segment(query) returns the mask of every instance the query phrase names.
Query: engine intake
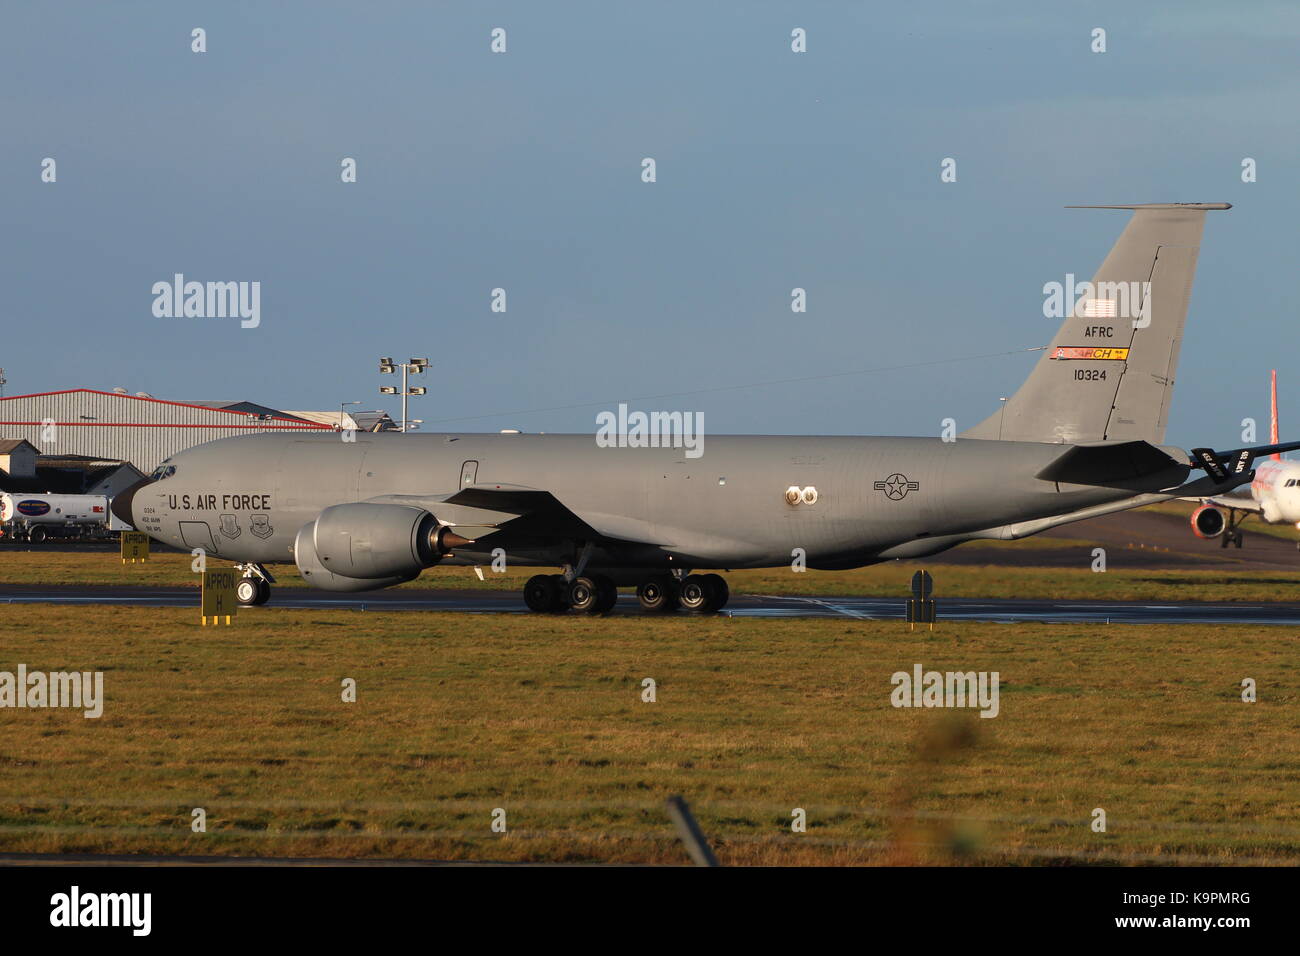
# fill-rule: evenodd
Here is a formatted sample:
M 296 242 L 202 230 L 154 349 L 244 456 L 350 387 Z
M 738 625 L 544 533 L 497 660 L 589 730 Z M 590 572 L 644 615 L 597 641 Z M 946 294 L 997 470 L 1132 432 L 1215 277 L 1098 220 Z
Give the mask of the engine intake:
M 1223 534 L 1228 526 L 1222 510 L 1210 504 L 1204 504 L 1196 509 L 1191 516 L 1192 530 L 1196 536 L 1205 539 L 1215 538 Z

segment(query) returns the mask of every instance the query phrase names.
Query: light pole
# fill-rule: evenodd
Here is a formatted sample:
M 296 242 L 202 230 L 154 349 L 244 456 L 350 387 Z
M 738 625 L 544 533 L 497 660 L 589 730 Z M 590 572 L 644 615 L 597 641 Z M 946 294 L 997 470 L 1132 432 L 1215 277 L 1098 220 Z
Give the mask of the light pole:
M 338 428 L 341 432 L 344 428 L 345 411 L 344 410 L 345 406 L 362 404 L 362 402 L 358 400 L 359 401 L 345 402 L 340 402 L 340 417 L 338 423 Z
M 407 380 L 408 374 L 423 374 L 429 365 L 428 358 L 410 358 L 407 363 L 399 363 L 402 370 L 402 384 L 400 392 L 395 386 L 380 386 L 381 394 L 391 395 L 398 394 L 402 395 L 402 417 L 400 429 L 404 434 L 408 429 L 408 397 L 416 395 L 424 395 L 428 392 L 426 387 L 408 387 Z M 399 365 L 390 358 L 381 358 L 379 368 L 380 374 L 393 374 Z

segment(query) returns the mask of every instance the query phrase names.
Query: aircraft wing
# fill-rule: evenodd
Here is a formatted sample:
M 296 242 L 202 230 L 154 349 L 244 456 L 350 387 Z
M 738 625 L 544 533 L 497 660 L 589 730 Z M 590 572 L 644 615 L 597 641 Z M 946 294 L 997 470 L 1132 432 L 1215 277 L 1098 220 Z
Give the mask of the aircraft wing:
M 665 544 L 647 523 L 617 515 L 594 514 L 579 516 L 546 490 L 522 486 L 492 483 L 468 486 L 447 495 L 387 495 L 368 500 L 380 503 L 404 504 L 423 508 L 456 527 L 457 533 L 478 540 L 498 531 L 508 531 L 513 536 L 598 540 L 605 539 L 651 545 Z
M 578 515 L 547 491 L 523 486 L 496 484 L 481 484 L 463 488 L 445 499 L 448 506 L 486 509 L 509 513 L 516 516 L 509 523 L 510 533 L 519 535 L 606 540 L 647 545 L 669 545 L 654 524 L 622 515 L 590 512 Z
M 1259 514 L 1263 511 L 1262 504 L 1250 497 L 1231 495 L 1223 495 L 1195 499 L 1204 504 L 1210 504 L 1227 509 Z
M 445 498 L 441 509 L 435 508 L 434 513 L 439 515 L 456 513 L 447 511 L 447 506 L 456 509 L 465 508 L 493 512 L 508 516 L 500 525 L 509 525 L 510 533 L 528 536 L 594 538 L 600 533 L 563 504 L 549 491 L 522 486 L 493 484 L 465 487 Z

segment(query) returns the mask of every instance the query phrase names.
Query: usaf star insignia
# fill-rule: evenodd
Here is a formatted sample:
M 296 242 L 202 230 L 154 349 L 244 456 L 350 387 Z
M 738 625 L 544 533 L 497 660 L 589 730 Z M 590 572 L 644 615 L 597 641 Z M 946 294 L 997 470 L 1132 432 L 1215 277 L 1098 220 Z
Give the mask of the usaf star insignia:
M 896 473 L 881 481 L 877 481 L 873 483 L 874 490 L 884 492 L 890 500 L 901 500 L 911 491 L 919 491 L 919 482 L 908 480 L 905 475 Z

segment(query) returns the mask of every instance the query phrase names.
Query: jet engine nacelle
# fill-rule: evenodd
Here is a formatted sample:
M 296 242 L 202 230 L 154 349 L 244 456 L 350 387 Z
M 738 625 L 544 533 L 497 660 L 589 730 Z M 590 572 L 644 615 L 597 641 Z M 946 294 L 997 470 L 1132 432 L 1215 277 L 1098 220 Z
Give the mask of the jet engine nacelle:
M 1196 509 L 1191 516 L 1191 525 L 1194 533 L 1197 537 L 1208 539 L 1218 537 L 1226 531 L 1227 523 L 1223 511 L 1211 504 L 1204 504 Z
M 329 590 L 352 591 L 382 588 L 414 579 L 422 570 L 439 562 L 454 545 L 468 542 L 440 524 L 434 515 L 423 509 L 401 505 L 358 502 L 337 505 L 324 509 L 316 519 L 299 530 L 295 540 L 295 561 L 305 580 L 312 586 Z

